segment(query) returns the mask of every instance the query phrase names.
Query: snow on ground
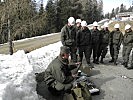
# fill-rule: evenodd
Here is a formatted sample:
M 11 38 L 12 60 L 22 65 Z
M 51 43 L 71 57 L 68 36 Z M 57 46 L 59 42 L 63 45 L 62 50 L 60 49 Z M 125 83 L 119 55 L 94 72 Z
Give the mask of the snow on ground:
M 9 55 L 0 55 L 0 92 L 0 100 L 39 100 L 35 90 L 36 88 L 35 74 L 33 73 L 40 72 L 41 72 L 45 70 L 50 62 L 59 54 L 60 46 L 61 46 L 61 42 L 56 42 L 58 43 L 51 44 L 45 47 L 43 47 L 32 52 L 28 54 L 25 54 L 23 50 L 17 52 L 11 56 Z

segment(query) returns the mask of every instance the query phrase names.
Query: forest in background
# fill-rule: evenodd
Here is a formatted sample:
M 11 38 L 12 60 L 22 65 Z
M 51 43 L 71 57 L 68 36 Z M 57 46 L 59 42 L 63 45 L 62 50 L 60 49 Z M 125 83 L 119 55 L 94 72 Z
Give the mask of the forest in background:
M 0 0 L 0 43 L 6 43 L 8 40 L 8 32 L 10 28 L 11 38 L 12 40 L 16 40 L 33 37 L 57 32 L 60 32 L 61 28 L 67 23 L 67 19 L 71 16 L 73 16 L 75 19 L 80 18 L 83 20 L 86 20 L 88 24 L 92 23 L 95 21 L 99 21 L 104 18 L 109 18 L 109 19 L 115 16 L 116 12 L 121 12 L 121 6 L 118 8 L 112 10 L 112 13 L 105 14 L 105 16 L 104 17 L 103 10 L 103 1 L 101 0 L 55 0 L 48 0 L 46 7 L 45 8 L 42 1 L 39 5 L 35 0 Z M 126 10 L 124 4 L 122 10 L 124 11 Z M 9 27 L 8 22 L 10 19 L 10 25 Z M 43 0 L 39 0 L 41 1 Z

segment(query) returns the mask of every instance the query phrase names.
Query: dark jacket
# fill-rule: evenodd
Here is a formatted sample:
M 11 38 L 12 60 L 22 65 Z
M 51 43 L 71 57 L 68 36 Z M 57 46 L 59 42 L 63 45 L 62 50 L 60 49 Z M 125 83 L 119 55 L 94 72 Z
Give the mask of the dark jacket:
M 82 29 L 78 31 L 77 36 L 77 44 L 78 48 L 80 46 L 86 46 L 91 45 L 91 34 L 90 30 L 86 27 L 83 31 Z
M 60 82 L 62 84 L 70 84 L 73 80 L 73 76 L 72 78 L 71 71 L 72 69 L 76 68 L 76 65 L 68 65 L 68 60 L 64 61 L 62 59 L 59 55 L 58 57 L 53 60 L 49 65 L 47 69 L 45 71 L 45 81 L 47 85 L 50 85 L 55 82 Z
M 62 28 L 61 33 L 61 41 L 64 46 L 76 46 L 76 30 L 75 26 L 71 26 L 71 27 L 67 25 L 66 25 Z
M 133 47 L 133 31 L 129 31 L 131 32 L 125 32 L 123 40 L 123 45 L 132 45 Z
M 109 39 L 110 31 L 108 30 L 103 30 L 99 31 L 101 32 L 101 43 L 104 44 L 109 44 Z
M 91 31 L 91 35 L 92 39 L 90 40 L 92 40 L 92 44 L 100 44 L 101 42 L 101 34 L 99 30 L 98 29 L 96 30 L 92 29 Z
M 113 31 L 110 33 L 110 45 L 113 44 L 120 46 L 122 42 L 123 38 L 123 35 L 121 31 L 120 30 L 116 31 L 117 30 Z

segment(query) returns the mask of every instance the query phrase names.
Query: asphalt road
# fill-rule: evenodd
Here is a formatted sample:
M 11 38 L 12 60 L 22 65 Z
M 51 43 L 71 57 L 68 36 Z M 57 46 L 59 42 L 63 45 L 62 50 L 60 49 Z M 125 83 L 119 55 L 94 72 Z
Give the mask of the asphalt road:
M 57 33 L 53 35 L 44 36 L 46 35 L 43 36 L 32 38 L 27 39 L 23 41 L 23 40 L 18 41 L 14 41 L 13 43 L 14 45 L 14 49 L 13 47 L 14 51 L 15 52 L 19 50 L 22 50 L 29 51 L 29 52 L 36 49 L 40 48 L 49 44 L 50 44 L 60 41 L 60 33 Z M 0 54 L 9 54 L 9 45 L 6 43 L 2 45 L 0 45 Z
M 133 70 L 128 70 L 121 65 L 122 62 L 121 51 L 119 55 L 118 65 L 116 66 L 111 63 L 108 63 L 108 62 L 110 59 L 109 53 L 107 56 L 105 60 L 105 64 L 103 64 L 95 65 L 95 67 L 90 73 L 90 80 L 91 80 L 95 83 L 97 87 L 99 87 L 101 91 L 100 95 L 91 96 L 93 97 L 93 100 L 133 100 Z

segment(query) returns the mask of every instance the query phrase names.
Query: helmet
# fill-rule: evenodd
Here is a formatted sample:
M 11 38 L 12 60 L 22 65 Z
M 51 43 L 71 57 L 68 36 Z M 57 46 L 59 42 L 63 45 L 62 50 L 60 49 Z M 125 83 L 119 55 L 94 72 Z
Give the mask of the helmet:
M 81 19 L 76 19 L 76 23 L 81 23 Z
M 98 23 L 95 21 L 93 24 L 93 26 L 98 26 Z
M 86 21 L 82 21 L 81 24 L 82 27 L 87 26 L 87 22 Z
M 104 23 L 104 27 L 110 27 L 108 25 L 110 24 L 106 23 L 108 22 Z
M 74 25 L 75 23 L 75 19 L 72 17 L 71 16 L 68 20 L 68 22 L 70 25 Z
M 127 24 L 125 27 L 125 30 L 127 30 L 131 28 L 131 25 Z
M 118 24 L 119 23 L 115 24 L 114 28 L 119 28 L 121 26 Z
M 104 25 L 102 25 L 101 28 L 102 30 L 104 27 Z

